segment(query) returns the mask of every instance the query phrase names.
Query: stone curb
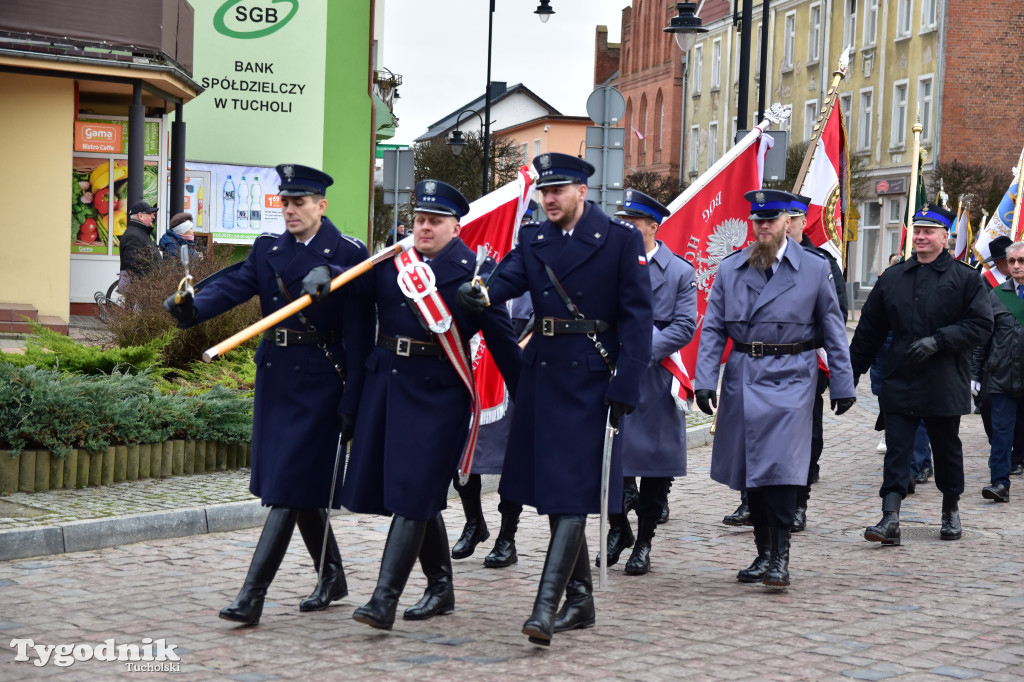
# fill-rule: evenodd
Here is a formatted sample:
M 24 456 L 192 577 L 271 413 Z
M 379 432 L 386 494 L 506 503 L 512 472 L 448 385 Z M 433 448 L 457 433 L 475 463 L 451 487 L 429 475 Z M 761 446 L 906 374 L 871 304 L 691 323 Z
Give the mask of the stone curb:
M 256 500 L 195 508 L 154 512 L 127 516 L 69 522 L 62 525 L 0 531 L 0 561 L 4 561 L 99 549 L 153 540 L 239 530 L 261 526 L 268 511 Z M 700 447 L 711 442 L 710 423 L 687 430 L 687 448 Z M 498 475 L 483 475 L 482 480 L 482 493 L 496 492 L 499 479 Z M 449 488 L 449 499 L 458 495 L 453 488 Z M 345 509 L 333 514 L 349 514 Z

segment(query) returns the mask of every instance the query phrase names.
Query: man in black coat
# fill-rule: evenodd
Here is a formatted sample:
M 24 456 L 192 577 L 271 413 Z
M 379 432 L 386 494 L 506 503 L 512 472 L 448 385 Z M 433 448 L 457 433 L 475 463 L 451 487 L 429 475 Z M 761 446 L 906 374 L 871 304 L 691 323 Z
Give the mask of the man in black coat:
M 142 276 L 152 268 L 155 262 L 161 260 L 161 254 L 154 240 L 154 225 L 158 210 L 156 206 L 150 206 L 146 201 L 139 201 L 130 208 L 127 226 L 119 239 L 120 268 L 129 278 Z
M 956 540 L 962 536 L 957 503 L 964 488 L 963 455 L 959 432 L 960 416 L 971 412 L 970 378 L 968 362 L 969 351 L 987 339 L 993 328 L 991 303 L 976 271 L 952 258 L 944 247 L 953 216 L 949 211 L 926 204 L 914 217 L 912 239 L 917 254 L 883 272 L 866 300 L 851 346 L 851 358 L 855 377 L 867 372 L 891 329 L 894 338 L 884 361 L 880 406 L 885 418 L 887 448 L 881 490 L 883 518 L 877 525 L 865 529 L 865 539 L 887 545 L 900 545 L 899 508 L 908 490 L 914 433 L 923 418 L 932 445 L 937 486 L 943 494 L 941 539 Z

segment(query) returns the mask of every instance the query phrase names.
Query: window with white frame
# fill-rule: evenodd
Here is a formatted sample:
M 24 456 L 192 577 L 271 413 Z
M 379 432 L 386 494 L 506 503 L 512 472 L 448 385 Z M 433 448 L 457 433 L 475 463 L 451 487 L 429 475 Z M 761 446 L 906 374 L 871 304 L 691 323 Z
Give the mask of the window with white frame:
M 785 15 L 784 24 L 784 44 L 783 67 L 789 69 L 793 68 L 794 64 L 795 36 L 795 26 L 796 20 L 795 11 L 791 11 Z
M 814 126 L 816 122 L 818 114 L 818 105 L 817 100 L 809 100 L 805 102 L 804 121 L 803 141 L 810 141 L 814 132 Z
M 918 82 L 917 99 L 920 110 L 920 119 L 923 129 L 921 135 L 921 142 L 930 141 L 930 132 L 932 127 L 933 105 L 933 76 L 929 74 L 919 78 Z
M 843 93 L 839 95 L 839 104 L 841 112 L 844 118 L 844 122 L 847 133 L 848 136 L 851 130 L 852 108 L 852 93 Z
M 718 155 L 718 122 L 711 122 L 709 125 L 709 131 L 707 153 L 707 164 L 709 168 L 717 161 Z
M 521 163 L 525 165 L 530 163 L 530 159 L 528 153 L 529 147 L 528 143 L 522 143 L 520 151 L 521 155 Z
M 540 156 L 542 151 L 542 143 L 541 139 L 534 139 L 534 157 Z
M 913 0 L 897 0 L 896 32 L 897 38 L 908 37 L 911 33 L 911 21 Z
M 877 37 L 878 15 L 878 0 L 865 0 L 865 16 L 863 42 L 864 47 L 875 45 Z
M 902 147 L 906 145 L 908 92 L 909 85 L 906 79 L 895 82 L 893 88 L 893 96 L 891 130 L 891 146 L 896 147 Z
M 700 127 L 695 125 L 691 127 L 689 149 L 689 171 L 695 174 L 698 170 L 699 147 L 700 135 Z
M 718 38 L 712 41 L 712 53 L 711 76 L 711 89 L 716 90 L 720 88 L 721 65 L 722 49 L 722 39 Z
M 902 223 L 903 218 L 902 214 L 901 199 L 897 197 L 889 200 L 889 209 L 888 222 L 893 223 Z
M 937 25 L 938 0 L 922 0 L 921 31 L 923 32 L 935 29 Z
M 694 45 L 693 52 L 693 95 L 701 95 L 702 68 L 702 60 L 703 44 Z
M 869 151 L 871 146 L 872 128 L 873 106 L 873 88 L 866 88 L 860 91 L 859 115 L 857 141 L 857 151 Z
M 809 11 L 808 57 L 807 58 L 808 63 L 816 63 L 819 59 L 821 32 L 821 3 L 810 4 Z
M 843 46 L 853 48 L 855 44 L 856 25 L 857 15 L 857 0 L 844 0 Z

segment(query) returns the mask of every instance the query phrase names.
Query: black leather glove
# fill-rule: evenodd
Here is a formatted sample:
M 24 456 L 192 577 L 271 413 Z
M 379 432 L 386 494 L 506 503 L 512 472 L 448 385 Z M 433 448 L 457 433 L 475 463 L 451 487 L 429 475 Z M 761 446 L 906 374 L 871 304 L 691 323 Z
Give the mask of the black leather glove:
M 715 414 L 712 408 L 717 408 L 717 400 L 716 391 L 709 389 L 698 389 L 695 393 L 695 398 L 699 409 L 706 414 L 711 415 Z
M 343 443 L 348 443 L 354 438 L 355 419 L 353 415 L 344 413 L 338 414 L 340 428 L 341 442 Z
M 608 401 L 608 405 L 610 410 L 609 415 L 609 422 L 612 427 L 618 429 L 620 426 L 622 417 L 633 412 L 635 408 L 634 406 L 616 401 Z
M 938 343 L 933 336 L 927 336 L 917 340 L 910 344 L 907 351 L 907 357 L 910 362 L 918 364 L 923 362 L 933 355 L 939 350 Z
M 301 294 L 308 294 L 312 299 L 314 303 L 318 302 L 330 292 L 331 276 L 331 271 L 328 265 L 319 265 L 312 268 L 302 280 L 302 285 Z
M 859 381 L 862 375 L 860 374 L 856 374 L 856 372 L 853 376 L 853 384 L 856 389 L 857 385 L 858 387 Z
M 847 398 L 842 398 L 831 401 L 831 407 L 836 416 L 841 415 L 849 410 L 853 406 L 857 399 L 853 397 L 849 397 Z
M 180 325 L 189 325 L 195 322 L 198 314 L 194 306 L 193 296 L 187 292 L 171 294 L 162 304 L 165 311 L 166 311 L 179 321 Z M 175 301 L 180 296 L 180 302 Z
M 467 281 L 460 286 L 457 292 L 456 300 L 459 306 L 472 312 L 481 312 L 487 305 L 487 301 L 481 289 L 471 281 Z

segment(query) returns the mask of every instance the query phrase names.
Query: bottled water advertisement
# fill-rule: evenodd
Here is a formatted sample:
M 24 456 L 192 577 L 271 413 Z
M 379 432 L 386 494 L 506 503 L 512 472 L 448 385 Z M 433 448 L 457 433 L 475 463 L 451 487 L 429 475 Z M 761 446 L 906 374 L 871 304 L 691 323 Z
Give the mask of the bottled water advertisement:
M 280 180 L 274 167 L 256 167 L 188 162 L 186 166 L 186 173 L 210 172 L 210 187 L 205 192 L 204 201 L 209 202 L 210 225 L 208 229 L 215 243 L 236 244 L 251 244 L 259 234 L 266 232 L 278 234 L 285 232 L 280 199 L 276 192 Z

